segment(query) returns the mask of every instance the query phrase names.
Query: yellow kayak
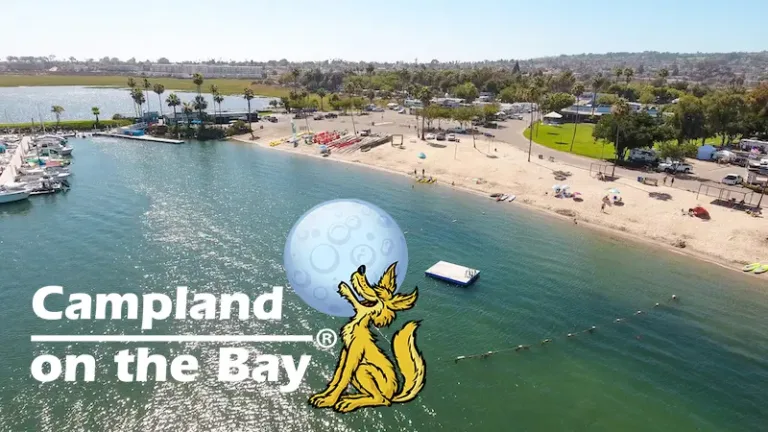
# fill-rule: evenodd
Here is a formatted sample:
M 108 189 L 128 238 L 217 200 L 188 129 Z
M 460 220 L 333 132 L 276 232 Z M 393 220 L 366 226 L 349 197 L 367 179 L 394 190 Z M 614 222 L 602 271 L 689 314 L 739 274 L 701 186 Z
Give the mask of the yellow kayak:
M 754 263 L 743 266 L 743 270 L 745 272 L 751 272 L 755 270 L 762 265 L 760 264 L 762 263 Z
M 756 274 L 760 274 L 764 273 L 768 271 L 768 264 L 763 264 L 754 270 L 755 275 Z

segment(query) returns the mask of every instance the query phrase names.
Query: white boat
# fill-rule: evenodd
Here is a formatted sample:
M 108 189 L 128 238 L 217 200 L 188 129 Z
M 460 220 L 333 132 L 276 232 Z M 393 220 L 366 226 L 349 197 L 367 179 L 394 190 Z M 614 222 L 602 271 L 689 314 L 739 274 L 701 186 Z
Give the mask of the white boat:
M 508 202 L 512 202 L 516 199 L 516 195 L 510 195 L 507 200 Z
M 0 204 L 1 204 L 19 201 L 27 199 L 30 195 L 31 191 L 21 187 L 17 188 L 5 186 L 0 186 Z

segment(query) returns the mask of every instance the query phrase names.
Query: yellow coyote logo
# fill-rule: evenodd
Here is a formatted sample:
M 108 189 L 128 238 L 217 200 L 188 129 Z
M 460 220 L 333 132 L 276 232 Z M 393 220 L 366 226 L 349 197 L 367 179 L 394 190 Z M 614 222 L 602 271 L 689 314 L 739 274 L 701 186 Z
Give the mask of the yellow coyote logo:
M 415 343 L 415 332 L 419 324 L 416 320 L 408 322 L 393 336 L 392 345 L 395 361 L 404 381 L 400 388 L 394 364 L 376 344 L 370 326 L 383 327 L 389 326 L 395 320 L 395 312 L 411 309 L 417 300 L 418 287 L 410 294 L 394 294 L 396 287 L 396 263 L 392 263 L 376 285 L 371 286 L 365 277 L 366 266 L 361 266 L 351 276 L 351 283 L 354 291 L 344 282 L 339 283 L 338 292 L 354 307 L 355 315 L 342 327 L 341 336 L 344 344 L 332 379 L 325 390 L 310 397 L 309 403 L 318 408 L 331 407 L 342 414 L 366 407 L 389 406 L 393 403 L 403 403 L 413 400 L 425 385 L 426 364 Z M 357 393 L 343 395 L 350 384 L 356 389 Z M 360 302 L 355 294 L 359 295 L 364 300 Z

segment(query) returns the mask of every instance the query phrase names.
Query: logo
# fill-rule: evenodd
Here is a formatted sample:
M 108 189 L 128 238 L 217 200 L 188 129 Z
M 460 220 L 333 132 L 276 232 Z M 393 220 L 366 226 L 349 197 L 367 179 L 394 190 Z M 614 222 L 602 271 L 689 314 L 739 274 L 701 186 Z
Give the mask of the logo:
M 329 408 L 344 413 L 367 407 L 389 406 L 395 403 L 405 403 L 414 400 L 425 384 L 426 363 L 416 344 L 416 332 L 419 321 L 408 321 L 395 334 L 392 340 L 393 362 L 375 342 L 373 329 L 387 327 L 395 321 L 397 313 L 412 309 L 418 297 L 418 288 L 409 294 L 396 293 L 404 280 L 408 262 L 407 247 L 403 233 L 392 217 L 376 206 L 361 200 L 335 200 L 318 205 L 302 216 L 289 233 L 284 252 L 284 266 L 291 286 L 303 301 L 320 312 L 333 316 L 350 317 L 339 332 L 343 343 L 333 377 L 324 390 L 310 397 L 309 403 L 316 408 Z M 367 278 L 367 274 L 379 276 L 378 282 L 372 285 Z M 347 392 L 351 384 L 355 391 Z M 403 382 L 398 381 L 398 370 Z

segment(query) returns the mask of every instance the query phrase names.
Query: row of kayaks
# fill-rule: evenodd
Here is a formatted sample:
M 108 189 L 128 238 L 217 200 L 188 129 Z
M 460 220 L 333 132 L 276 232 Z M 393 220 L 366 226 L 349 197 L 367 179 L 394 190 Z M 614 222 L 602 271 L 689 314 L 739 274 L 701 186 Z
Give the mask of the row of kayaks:
M 743 271 L 746 272 L 751 272 L 755 274 L 761 274 L 767 272 L 768 272 L 768 264 L 754 263 L 743 266 Z
M 437 178 L 430 177 L 428 178 L 421 177 L 416 180 L 418 183 L 422 183 L 431 184 L 436 183 L 437 179 Z
M 515 195 L 498 193 L 494 193 L 489 196 L 494 199 L 498 202 L 510 202 L 515 201 L 516 197 Z

